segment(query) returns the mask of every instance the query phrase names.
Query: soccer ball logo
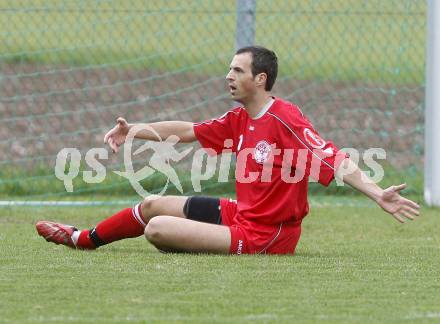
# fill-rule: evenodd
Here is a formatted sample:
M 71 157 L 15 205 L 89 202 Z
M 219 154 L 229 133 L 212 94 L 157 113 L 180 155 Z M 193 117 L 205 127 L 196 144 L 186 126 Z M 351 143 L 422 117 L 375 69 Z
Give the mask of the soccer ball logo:
M 254 158 L 257 163 L 262 164 L 268 160 L 272 151 L 271 146 L 268 142 L 267 142 L 263 140 L 257 143 L 255 148 L 254 151 Z

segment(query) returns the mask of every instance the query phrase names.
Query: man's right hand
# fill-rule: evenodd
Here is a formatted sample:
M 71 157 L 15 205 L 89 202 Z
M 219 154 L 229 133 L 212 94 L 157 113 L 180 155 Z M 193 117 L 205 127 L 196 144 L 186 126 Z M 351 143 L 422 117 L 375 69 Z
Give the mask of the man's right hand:
M 113 128 L 108 132 L 107 133 L 104 138 L 104 143 L 108 144 L 114 153 L 118 152 L 120 146 L 125 142 L 126 138 L 127 135 L 130 129 L 130 126 L 124 118 L 120 117 L 118 118 L 117 119 L 117 123 L 115 127 Z

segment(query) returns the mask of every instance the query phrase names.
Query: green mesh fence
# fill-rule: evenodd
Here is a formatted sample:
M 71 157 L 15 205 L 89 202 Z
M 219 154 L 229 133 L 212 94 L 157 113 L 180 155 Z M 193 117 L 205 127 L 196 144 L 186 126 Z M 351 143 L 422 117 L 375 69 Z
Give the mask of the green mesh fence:
M 84 162 L 85 153 L 92 147 L 104 147 L 102 140 L 106 131 L 113 126 L 116 117 L 124 116 L 131 122 L 150 122 L 162 120 L 198 121 L 223 114 L 232 105 L 225 87 L 224 78 L 240 35 L 236 33 L 239 5 L 234 1 L 199 0 L 147 1 L 0 1 L 0 199 L 99 199 L 115 195 L 132 197 L 136 195 L 128 182 L 111 171 L 124 169 L 122 154 L 101 161 L 108 173 L 103 182 L 95 184 L 84 183 L 81 171 L 73 182 L 75 193 L 67 193 L 62 182 L 55 177 L 54 169 L 57 153 L 64 148 L 77 148 L 82 154 L 82 171 L 91 169 Z M 280 74 L 273 92 L 299 105 L 323 136 L 332 140 L 340 147 L 353 147 L 362 150 L 379 146 L 387 151 L 387 159 L 384 164 L 386 180 L 392 182 L 407 179 L 416 194 L 422 191 L 424 78 L 426 31 L 426 2 L 422 0 L 351 1 L 347 0 L 324 1 L 312 0 L 257 0 L 255 10 L 255 43 L 274 49 L 279 56 Z M 205 182 L 204 194 L 230 192 L 234 185 L 219 183 L 215 179 Z M 143 182 L 151 192 L 160 191 L 165 180 L 161 175 L 154 175 Z M 187 162 L 177 166 L 187 195 L 193 190 L 186 173 L 191 164 Z M 148 155 L 137 160 L 138 165 L 144 165 Z

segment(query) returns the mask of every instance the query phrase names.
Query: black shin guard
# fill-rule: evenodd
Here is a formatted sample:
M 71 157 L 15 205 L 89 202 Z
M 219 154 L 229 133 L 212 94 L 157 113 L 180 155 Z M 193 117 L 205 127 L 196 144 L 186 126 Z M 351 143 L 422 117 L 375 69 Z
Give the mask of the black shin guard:
M 214 224 L 221 224 L 220 199 L 216 198 L 200 196 L 194 196 L 188 198 L 184 206 L 183 211 L 186 217 L 189 219 L 202 222 Z

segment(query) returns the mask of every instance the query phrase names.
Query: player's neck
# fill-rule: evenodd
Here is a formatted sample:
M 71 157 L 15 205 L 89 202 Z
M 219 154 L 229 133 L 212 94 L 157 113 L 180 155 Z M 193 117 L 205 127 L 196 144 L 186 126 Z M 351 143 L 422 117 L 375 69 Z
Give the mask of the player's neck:
M 255 118 L 269 101 L 272 97 L 270 93 L 268 92 L 264 92 L 263 94 L 257 95 L 253 98 L 244 104 L 244 106 L 248 114 L 251 118 Z

